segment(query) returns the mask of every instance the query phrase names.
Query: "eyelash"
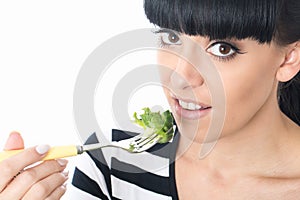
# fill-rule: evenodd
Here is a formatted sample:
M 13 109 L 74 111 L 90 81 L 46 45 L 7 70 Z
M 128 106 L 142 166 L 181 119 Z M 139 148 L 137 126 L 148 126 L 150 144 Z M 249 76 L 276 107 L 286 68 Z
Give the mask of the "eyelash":
M 224 41 L 217 41 L 213 43 L 206 48 L 206 51 L 214 46 L 219 44 L 223 44 L 227 45 L 235 52 L 230 55 L 226 56 L 218 56 L 211 53 L 210 54 L 213 58 L 220 62 L 227 62 L 232 60 L 239 54 L 243 54 L 246 52 L 243 52 L 237 47 L 232 44 L 229 43 Z M 167 48 L 176 44 L 169 44 L 164 42 L 162 38 L 164 36 L 160 35 L 158 41 L 160 49 L 161 48 Z M 154 31 L 154 34 L 161 34 L 165 33 L 170 34 L 174 34 L 178 37 L 179 37 L 178 34 L 170 30 L 166 29 L 161 29 Z
M 176 44 L 169 44 L 163 41 L 163 35 L 161 35 L 165 33 L 168 34 L 173 34 L 177 36 L 178 38 L 179 36 L 180 35 L 168 29 L 158 29 L 160 30 L 156 30 L 155 29 L 154 34 L 160 34 L 158 40 L 158 46 L 161 48 L 169 48 L 171 46 Z
M 207 51 L 211 48 L 215 46 L 216 45 L 221 44 L 229 46 L 229 47 L 235 52 L 230 55 L 226 56 L 218 56 L 211 53 L 209 54 L 215 59 L 218 61 L 223 62 L 227 62 L 232 60 L 239 54 L 243 54 L 246 52 L 243 52 L 237 47 L 227 42 L 223 41 L 217 41 L 215 42 L 210 45 L 209 46 L 206 50 Z

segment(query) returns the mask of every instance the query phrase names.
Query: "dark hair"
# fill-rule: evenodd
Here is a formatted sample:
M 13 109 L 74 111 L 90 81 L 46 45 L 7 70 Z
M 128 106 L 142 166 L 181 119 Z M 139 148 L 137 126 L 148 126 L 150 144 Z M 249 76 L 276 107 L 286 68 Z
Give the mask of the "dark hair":
M 167 28 L 190 35 L 197 35 L 206 36 L 212 40 L 219 39 L 228 39 L 232 38 L 239 39 L 251 38 L 261 43 L 269 43 L 273 40 L 278 44 L 284 46 L 300 40 L 300 0 L 205 0 L 144 0 L 144 5 L 145 13 L 151 23 L 155 24 L 163 28 Z M 300 126 L 300 72 L 293 79 L 287 82 L 280 82 L 278 88 L 278 99 L 279 105 L 282 111 L 295 122 Z

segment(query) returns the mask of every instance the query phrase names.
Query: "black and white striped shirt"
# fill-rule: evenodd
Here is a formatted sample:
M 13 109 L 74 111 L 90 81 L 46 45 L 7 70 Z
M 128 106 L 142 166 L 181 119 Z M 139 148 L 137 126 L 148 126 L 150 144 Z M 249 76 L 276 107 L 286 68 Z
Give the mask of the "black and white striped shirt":
M 105 148 L 101 150 L 91 151 L 80 156 L 76 162 L 76 167 L 74 173 L 71 187 L 69 187 L 71 199 L 90 200 L 98 199 L 107 200 L 107 199 L 114 200 L 120 199 L 125 200 L 165 200 L 178 199 L 175 178 L 175 154 L 178 142 L 179 134 L 176 133 L 172 142 L 165 144 L 157 144 L 146 152 L 135 154 L 129 153 L 121 149 L 113 148 Z M 113 129 L 112 134 L 112 140 L 117 141 L 131 137 L 133 133 L 128 134 L 128 132 Z M 86 143 L 89 144 L 98 142 L 96 134 L 92 134 Z

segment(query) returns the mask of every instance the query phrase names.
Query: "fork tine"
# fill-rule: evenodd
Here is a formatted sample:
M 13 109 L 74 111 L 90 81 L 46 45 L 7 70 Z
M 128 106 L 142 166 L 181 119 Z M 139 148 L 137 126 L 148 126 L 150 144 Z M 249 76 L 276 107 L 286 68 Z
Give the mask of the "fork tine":
M 138 144 L 139 144 L 156 136 L 158 135 L 154 133 L 149 136 L 145 137 L 142 136 L 137 138 L 136 138 L 134 142 Z
M 160 140 L 160 136 L 156 133 L 152 133 L 151 135 L 147 136 L 143 135 L 139 135 L 135 137 L 135 138 L 131 143 L 130 141 L 130 145 L 132 145 L 132 152 L 141 152 L 146 150 L 153 146 Z M 168 133 L 173 130 L 173 127 L 172 127 L 165 133 Z
M 130 152 L 135 153 L 139 153 L 144 151 L 150 148 L 156 144 L 161 138 L 162 137 L 158 134 L 157 133 L 147 134 L 143 133 L 145 134 L 140 134 L 131 138 L 126 139 L 115 142 L 111 142 L 111 144 L 106 145 L 102 145 L 102 147 L 97 147 L 99 148 L 111 146 L 112 147 L 118 147 Z M 166 134 L 173 130 L 173 127 L 166 132 Z
M 145 138 L 143 141 L 138 143 L 132 144 L 133 146 L 132 152 L 136 152 L 136 153 L 144 151 L 155 145 L 160 138 L 159 139 L 159 135 L 155 134 L 154 134 L 149 137 Z
M 142 139 L 142 140 L 137 142 L 136 144 L 140 146 L 142 146 L 146 144 L 152 142 L 150 141 L 154 141 L 152 140 L 159 136 L 160 135 L 154 134 L 152 134 L 152 135 L 146 138 Z

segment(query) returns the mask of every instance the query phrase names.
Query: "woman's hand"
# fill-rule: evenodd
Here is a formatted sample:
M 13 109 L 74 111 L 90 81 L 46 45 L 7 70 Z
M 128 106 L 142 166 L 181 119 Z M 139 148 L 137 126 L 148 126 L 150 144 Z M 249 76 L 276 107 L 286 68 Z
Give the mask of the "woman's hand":
M 63 159 L 47 161 L 36 163 L 39 161 L 46 155 L 50 147 L 47 145 L 40 145 L 35 147 L 29 148 L 18 154 L 0 162 L 0 200 L 14 200 L 18 199 L 27 200 L 40 200 L 44 199 L 49 200 L 60 199 L 67 189 L 64 184 L 68 178 L 68 174 L 63 172 L 67 164 L 67 160 L 63 160 Z M 24 149 L 24 143 L 22 138 L 19 133 L 13 132 L 10 135 L 6 143 L 4 150 Z

